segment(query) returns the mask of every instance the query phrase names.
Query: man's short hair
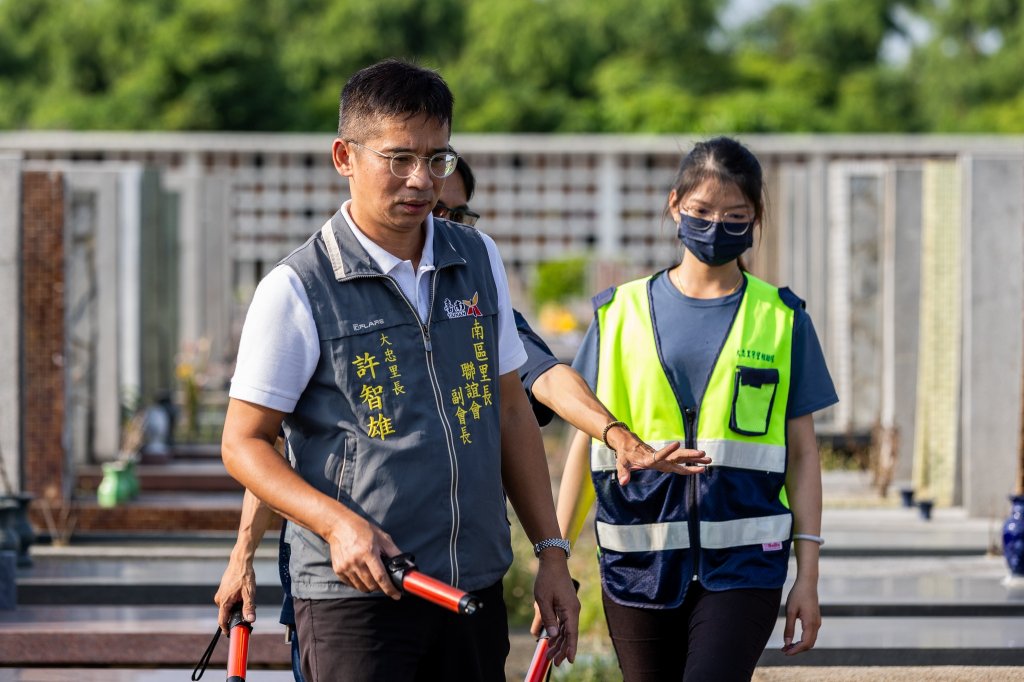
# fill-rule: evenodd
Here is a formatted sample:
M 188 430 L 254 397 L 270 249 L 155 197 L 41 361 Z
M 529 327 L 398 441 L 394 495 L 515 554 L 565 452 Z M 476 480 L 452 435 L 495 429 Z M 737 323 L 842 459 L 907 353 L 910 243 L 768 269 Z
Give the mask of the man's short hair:
M 406 119 L 423 115 L 447 126 L 450 133 L 454 98 L 444 79 L 435 71 L 410 63 L 394 59 L 388 59 L 360 70 L 347 81 L 340 95 L 338 133 L 339 138 L 359 141 L 371 138 L 383 120 L 396 117 Z

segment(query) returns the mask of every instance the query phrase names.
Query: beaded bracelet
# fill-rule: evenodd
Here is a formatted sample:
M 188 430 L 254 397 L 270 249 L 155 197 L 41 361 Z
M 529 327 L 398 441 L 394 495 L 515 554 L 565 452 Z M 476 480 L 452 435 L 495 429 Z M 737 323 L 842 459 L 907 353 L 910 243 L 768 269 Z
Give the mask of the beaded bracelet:
M 820 546 L 824 544 L 825 542 L 824 538 L 818 535 L 797 533 L 792 536 L 792 540 L 806 540 L 810 541 L 815 542 Z
M 607 441 L 607 435 L 610 430 L 615 427 L 621 427 L 630 432 L 630 430 L 627 424 L 621 421 L 616 420 L 607 424 L 604 428 L 601 435 L 601 439 L 609 449 L 614 450 Z

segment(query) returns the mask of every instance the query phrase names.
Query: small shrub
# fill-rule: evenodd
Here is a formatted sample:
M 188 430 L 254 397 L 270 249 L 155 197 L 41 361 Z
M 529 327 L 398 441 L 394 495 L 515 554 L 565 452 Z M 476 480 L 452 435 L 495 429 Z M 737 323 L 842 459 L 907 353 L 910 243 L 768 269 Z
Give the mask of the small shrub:
M 537 265 L 536 278 L 533 289 L 533 298 L 535 306 L 539 309 L 546 303 L 563 303 L 575 297 L 585 296 L 586 292 L 587 259 L 579 257 L 569 259 L 546 261 Z

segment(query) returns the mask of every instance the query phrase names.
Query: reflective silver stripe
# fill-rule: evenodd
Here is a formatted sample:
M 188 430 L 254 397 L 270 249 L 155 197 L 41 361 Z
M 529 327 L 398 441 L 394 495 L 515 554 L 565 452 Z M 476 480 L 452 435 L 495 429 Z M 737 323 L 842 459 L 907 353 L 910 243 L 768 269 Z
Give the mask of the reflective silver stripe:
M 787 514 L 759 517 L 719 522 L 700 521 L 701 546 L 708 549 L 720 549 L 787 541 L 791 537 L 792 516 Z M 614 525 L 597 521 L 597 534 L 600 546 L 605 549 L 621 552 L 658 551 L 689 548 L 688 524 L 684 521 L 647 524 Z
M 614 471 L 616 468 L 616 456 L 615 451 L 609 448 L 602 443 L 597 443 L 592 440 L 591 445 L 591 470 L 595 472 L 608 471 Z M 683 438 L 677 441 L 673 440 L 650 441 L 648 444 L 658 450 L 674 442 L 682 442 Z
M 689 540 L 688 525 L 686 521 L 646 524 L 624 525 L 613 525 L 598 521 L 596 525 L 599 544 L 602 548 L 619 552 L 657 551 L 663 550 L 684 549 L 690 547 Z
M 332 266 L 334 274 L 336 279 L 341 279 L 345 274 L 345 272 L 339 246 L 332 227 L 332 222 L 329 221 L 322 227 L 321 232 Z
M 700 534 L 702 547 L 710 549 L 719 549 L 786 541 L 790 538 L 792 519 L 790 513 L 775 516 L 757 517 L 719 522 L 700 521 Z
M 742 469 L 780 473 L 785 472 L 786 450 L 785 445 L 777 445 L 727 440 L 700 440 L 698 444 L 698 449 L 704 450 L 712 460 L 712 466 L 725 466 Z
M 776 473 L 785 472 L 786 450 L 785 445 L 777 445 L 726 440 L 703 440 L 698 442 L 698 449 L 704 450 L 711 459 L 713 466 L 727 466 L 735 468 Z M 591 471 L 598 472 L 615 470 L 615 452 L 603 444 L 591 442 Z M 656 449 L 661 449 L 675 440 L 661 440 L 648 443 Z

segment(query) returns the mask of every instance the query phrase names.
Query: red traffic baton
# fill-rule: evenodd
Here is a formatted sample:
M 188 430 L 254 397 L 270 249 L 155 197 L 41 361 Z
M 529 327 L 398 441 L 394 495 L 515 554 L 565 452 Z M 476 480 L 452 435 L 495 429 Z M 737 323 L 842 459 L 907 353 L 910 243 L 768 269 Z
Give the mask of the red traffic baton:
M 393 583 L 402 591 L 424 599 L 453 612 L 470 615 L 483 607 L 483 603 L 476 596 L 422 573 L 417 569 L 413 554 L 404 553 L 390 558 L 384 557 L 386 567 Z
M 227 668 L 227 682 L 245 682 L 246 678 L 248 651 L 250 635 L 253 626 L 243 618 L 240 604 L 232 611 L 229 623 L 229 652 Z
M 245 620 L 242 615 L 242 603 L 233 606 L 229 619 L 229 649 L 227 669 L 227 682 L 245 682 L 246 674 L 249 642 L 252 625 Z M 209 645 L 194 670 L 191 679 L 196 682 L 202 678 L 218 642 L 222 630 L 218 627 Z
M 551 666 L 551 661 L 547 656 L 550 639 L 545 633 L 539 639 L 524 682 L 543 682 L 549 677 Z
M 543 631 L 541 635 L 538 639 L 537 645 L 525 678 L 523 682 L 542 682 L 550 678 L 550 674 L 552 665 L 552 661 L 548 656 L 550 641 L 550 637 Z M 576 579 L 572 579 L 574 588 L 577 592 L 580 584 Z

